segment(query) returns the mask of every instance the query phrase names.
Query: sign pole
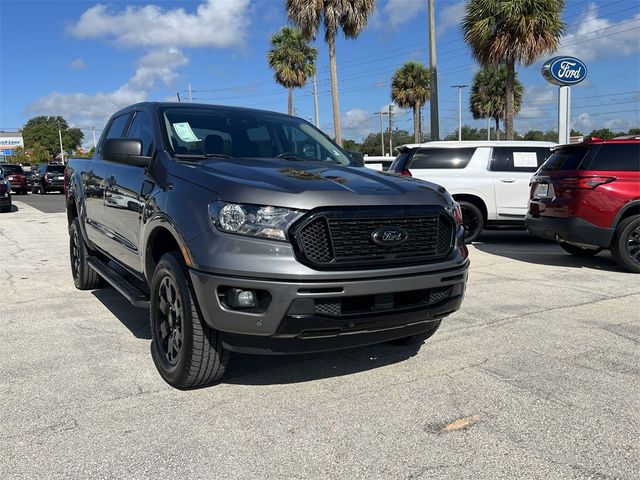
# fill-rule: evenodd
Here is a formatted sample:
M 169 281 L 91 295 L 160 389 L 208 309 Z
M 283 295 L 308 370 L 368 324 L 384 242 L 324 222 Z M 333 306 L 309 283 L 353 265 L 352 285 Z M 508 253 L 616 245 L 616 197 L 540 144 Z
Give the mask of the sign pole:
M 559 144 L 568 144 L 570 140 L 570 116 L 571 90 L 569 86 L 560 86 L 558 90 L 558 139 Z

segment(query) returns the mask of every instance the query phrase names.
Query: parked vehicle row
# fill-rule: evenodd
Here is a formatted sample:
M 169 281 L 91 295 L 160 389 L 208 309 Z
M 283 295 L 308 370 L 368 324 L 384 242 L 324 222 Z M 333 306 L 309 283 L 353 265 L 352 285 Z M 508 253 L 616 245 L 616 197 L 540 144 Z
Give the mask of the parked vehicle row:
M 12 203 L 11 190 L 11 186 L 8 180 L 4 176 L 2 169 L 0 167 L 0 212 L 5 213 L 11 211 Z
M 520 141 L 436 141 L 427 143 L 405 145 L 398 148 L 399 154 L 389 168 L 391 172 L 432 182 L 443 186 L 461 206 L 465 233 L 465 241 L 470 242 L 475 241 L 485 228 L 511 226 L 524 226 L 529 191 L 528 186 L 532 175 L 551 154 L 551 148 L 556 145 L 550 142 Z

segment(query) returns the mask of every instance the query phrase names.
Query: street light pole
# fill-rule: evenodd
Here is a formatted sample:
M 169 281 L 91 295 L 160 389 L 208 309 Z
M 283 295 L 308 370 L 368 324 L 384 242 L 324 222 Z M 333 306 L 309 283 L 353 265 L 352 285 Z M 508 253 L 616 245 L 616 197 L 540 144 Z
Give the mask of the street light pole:
M 61 129 L 59 127 L 58 129 L 59 134 L 59 138 L 61 153 L 61 157 L 63 165 L 65 163 L 63 146 L 62 141 Z
M 315 127 L 320 128 L 319 112 L 318 97 L 317 80 L 317 76 L 315 73 L 313 76 L 313 92 L 314 98 L 315 120 Z
M 96 133 L 95 126 L 93 126 L 92 129 L 93 136 L 94 150 L 97 146 L 96 137 Z
M 437 73 L 436 54 L 435 14 L 434 0 L 428 0 L 428 13 L 429 35 L 429 57 L 430 79 L 430 141 L 439 140 L 439 122 L 438 99 Z
M 458 140 L 460 141 L 462 140 L 461 123 L 461 116 L 462 112 L 461 105 L 462 102 L 461 93 L 462 88 L 468 87 L 468 85 L 457 84 L 459 85 L 453 85 L 452 88 L 458 88 Z

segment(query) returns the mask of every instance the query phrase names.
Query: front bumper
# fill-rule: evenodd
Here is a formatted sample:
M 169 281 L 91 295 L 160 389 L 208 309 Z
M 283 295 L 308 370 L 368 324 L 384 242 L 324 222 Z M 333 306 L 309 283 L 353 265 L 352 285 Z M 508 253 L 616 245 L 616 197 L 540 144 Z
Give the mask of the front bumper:
M 563 241 L 574 244 L 604 248 L 609 248 L 611 244 L 615 229 L 599 227 L 581 218 L 575 217 L 564 218 L 548 217 L 541 216 L 537 218 L 527 213 L 526 220 L 526 225 L 529 232 L 536 236 L 551 240 L 559 241 Z
M 213 328 L 221 332 L 223 342 L 230 350 L 254 353 L 289 353 L 330 350 L 377 343 L 418 333 L 429 328 L 429 323 L 444 317 L 457 310 L 462 302 L 470 264 L 466 261 L 455 268 L 418 274 L 384 278 L 348 279 L 336 281 L 291 281 L 258 279 L 216 275 L 191 269 L 190 274 L 197 299 L 205 321 Z M 264 311 L 250 311 L 234 310 L 226 306 L 220 294 L 226 287 L 267 292 L 270 300 Z

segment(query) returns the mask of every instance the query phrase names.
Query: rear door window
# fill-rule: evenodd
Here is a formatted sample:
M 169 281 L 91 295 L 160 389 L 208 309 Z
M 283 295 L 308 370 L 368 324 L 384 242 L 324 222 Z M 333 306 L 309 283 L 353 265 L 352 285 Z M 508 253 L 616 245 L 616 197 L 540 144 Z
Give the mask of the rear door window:
M 493 155 L 490 170 L 500 172 L 535 172 L 547 159 L 551 154 L 550 148 L 544 147 L 497 147 L 493 149 Z
M 589 147 L 583 146 L 572 146 L 570 147 L 565 147 L 555 150 L 545 163 L 542 166 L 541 171 L 566 171 L 577 170 L 590 151 Z
M 458 169 L 465 168 L 471 159 L 476 149 L 473 147 L 468 148 L 426 148 L 418 149 L 411 159 L 410 169 Z
M 611 171 L 640 171 L 640 144 L 630 144 L 603 144 L 597 154 L 586 168 L 590 170 Z

